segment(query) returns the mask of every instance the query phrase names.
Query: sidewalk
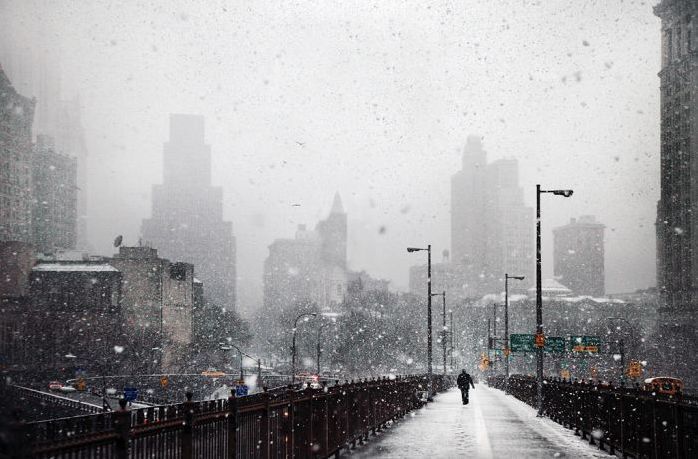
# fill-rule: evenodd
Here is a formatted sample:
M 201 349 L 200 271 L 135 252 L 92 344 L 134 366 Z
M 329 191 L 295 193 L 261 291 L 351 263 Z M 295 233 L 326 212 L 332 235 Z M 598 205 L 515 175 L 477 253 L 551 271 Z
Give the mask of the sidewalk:
M 534 409 L 498 390 L 479 384 L 470 393 L 470 404 L 466 406 L 461 405 L 460 392 L 455 388 L 436 397 L 434 402 L 404 418 L 379 435 L 372 437 L 368 443 L 346 455 L 356 458 L 462 458 L 466 457 L 485 458 L 505 458 L 513 455 L 516 459 L 527 458 L 607 458 L 612 457 L 576 436 L 572 432 L 545 418 L 537 418 Z

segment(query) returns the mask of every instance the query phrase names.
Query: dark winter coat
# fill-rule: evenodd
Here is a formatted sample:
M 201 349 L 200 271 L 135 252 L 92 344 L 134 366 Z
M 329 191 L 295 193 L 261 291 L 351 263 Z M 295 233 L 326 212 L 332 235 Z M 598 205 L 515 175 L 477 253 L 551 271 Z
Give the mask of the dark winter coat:
M 474 389 L 474 385 L 473 381 L 471 377 L 468 373 L 463 372 L 458 376 L 457 381 L 457 385 L 460 390 L 466 390 L 466 391 L 470 389 L 470 385 Z

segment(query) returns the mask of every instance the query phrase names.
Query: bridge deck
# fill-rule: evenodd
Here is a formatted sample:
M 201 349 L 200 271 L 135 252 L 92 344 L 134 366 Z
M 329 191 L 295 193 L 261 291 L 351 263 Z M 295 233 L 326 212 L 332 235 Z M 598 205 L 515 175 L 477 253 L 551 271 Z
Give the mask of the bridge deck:
M 434 402 L 409 416 L 353 452 L 352 457 L 364 458 L 393 458 L 424 457 L 445 458 L 456 457 L 501 458 L 513 455 L 516 459 L 525 458 L 559 457 L 590 458 L 611 457 L 547 418 L 537 418 L 535 410 L 514 398 L 478 383 L 470 393 L 470 404 L 463 407 L 458 389 L 453 389 L 436 397 Z

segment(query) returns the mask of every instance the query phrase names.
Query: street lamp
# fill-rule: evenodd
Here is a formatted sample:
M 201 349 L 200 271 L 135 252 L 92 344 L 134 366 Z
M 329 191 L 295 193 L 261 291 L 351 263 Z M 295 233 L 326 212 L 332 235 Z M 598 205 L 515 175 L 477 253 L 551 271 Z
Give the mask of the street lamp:
M 431 246 L 430 244 L 425 248 L 408 247 L 406 252 L 411 253 L 421 251 L 427 251 L 428 256 L 427 291 L 427 362 L 428 382 L 427 384 L 428 400 L 432 400 L 432 380 L 433 376 L 432 363 L 432 299 L 431 260 Z
M 321 334 L 323 329 L 332 323 L 333 322 L 325 322 L 318 327 L 317 336 L 317 350 L 316 348 L 317 354 L 317 374 L 319 377 L 321 370 L 321 355 L 322 351 L 321 346 Z
M 447 331 L 448 329 L 446 323 L 446 292 L 444 291 L 441 293 L 432 293 L 431 295 L 432 297 L 437 296 L 441 296 L 443 301 L 443 309 L 442 313 L 443 325 L 442 337 L 443 359 L 443 370 L 444 376 L 446 373 L 447 360 L 446 341 Z
M 451 364 L 452 372 L 455 367 L 454 366 L 454 354 L 455 350 L 454 345 L 455 336 L 455 332 L 453 320 L 453 311 L 449 309 L 450 321 L 450 348 Z
M 509 303 L 508 298 L 508 279 L 515 279 L 521 281 L 525 279 L 525 276 L 511 276 L 507 273 L 505 273 L 505 342 L 505 347 L 504 351 L 505 357 L 505 393 L 508 393 L 509 379 L 510 374 L 509 363 L 509 356 L 511 352 L 510 348 L 509 325 L 509 320 L 508 307 Z
M 537 384 L 537 400 L 538 416 L 543 416 L 543 360 L 544 354 L 543 352 L 544 340 L 542 314 L 542 288 L 541 284 L 542 280 L 541 241 L 541 218 L 540 201 L 542 193 L 549 193 L 567 198 L 572 196 L 573 190 L 569 189 L 559 190 L 542 190 L 540 184 L 536 184 L 537 193 L 536 198 L 536 291 L 536 336 Z
M 218 347 L 222 350 L 230 350 L 234 349 L 238 351 L 240 358 L 240 380 L 244 380 L 243 365 L 243 355 L 257 362 L 258 370 L 258 378 L 257 385 L 261 384 L 261 359 L 256 359 L 248 354 L 244 352 L 237 346 L 231 343 L 228 344 L 220 343 Z
M 619 341 L 620 353 L 619 351 L 620 356 L 621 372 L 620 378 L 621 386 L 625 386 L 625 357 L 624 340 L 622 337 Z M 628 329 L 632 343 L 635 343 L 635 338 L 633 328 L 630 322 L 626 319 L 622 317 L 607 317 L 606 320 L 608 321 L 617 320 L 625 322 L 628 326 Z
M 291 367 L 292 374 L 292 378 L 291 380 L 292 384 L 295 383 L 296 351 L 296 338 L 297 324 L 300 319 L 304 317 L 316 317 L 318 313 L 311 312 L 309 313 L 303 313 L 299 315 L 295 318 L 293 327 L 292 344 L 292 349 L 291 347 L 292 355 L 292 369 Z

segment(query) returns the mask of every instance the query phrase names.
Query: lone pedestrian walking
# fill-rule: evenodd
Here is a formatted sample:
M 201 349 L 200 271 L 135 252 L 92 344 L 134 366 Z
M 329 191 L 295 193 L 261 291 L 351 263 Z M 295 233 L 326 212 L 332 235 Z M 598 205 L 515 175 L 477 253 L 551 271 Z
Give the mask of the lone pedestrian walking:
M 469 391 L 470 387 L 475 388 L 473 381 L 470 375 L 469 375 L 464 368 L 457 378 L 457 387 L 461 390 L 462 400 L 463 405 L 467 405 L 469 402 Z

